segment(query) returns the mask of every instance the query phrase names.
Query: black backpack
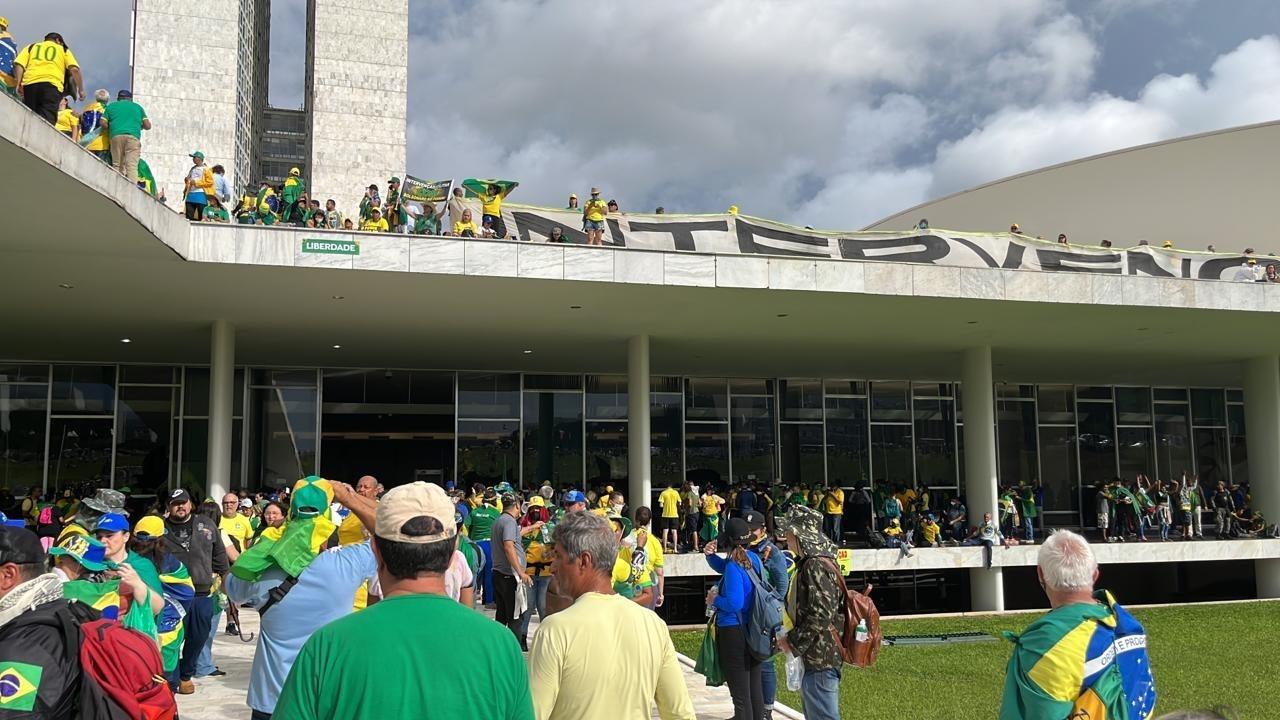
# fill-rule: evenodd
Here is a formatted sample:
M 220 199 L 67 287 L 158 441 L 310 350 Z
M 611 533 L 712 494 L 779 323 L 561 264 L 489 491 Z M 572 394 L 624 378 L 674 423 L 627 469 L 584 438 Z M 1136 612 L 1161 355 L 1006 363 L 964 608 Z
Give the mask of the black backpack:
M 868 541 L 869 547 L 872 549 L 883 549 L 886 545 L 886 540 L 884 535 L 878 531 L 873 531 L 869 532 Z

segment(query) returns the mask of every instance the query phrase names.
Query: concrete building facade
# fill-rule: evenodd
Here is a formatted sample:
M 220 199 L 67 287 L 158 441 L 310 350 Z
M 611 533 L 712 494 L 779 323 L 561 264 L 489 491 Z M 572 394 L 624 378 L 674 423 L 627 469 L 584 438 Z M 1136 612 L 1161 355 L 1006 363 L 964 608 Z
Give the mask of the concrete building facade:
M 193 5 L 169 0 L 135 0 L 132 62 L 133 92 L 154 122 L 144 139 L 143 154 L 172 208 L 181 205 L 182 184 L 194 150 L 204 151 L 208 165 L 224 164 L 236 193 L 263 180 L 264 148 L 270 62 L 270 0 L 211 0 Z M 336 199 L 345 212 L 355 209 L 364 186 L 404 173 L 406 158 L 408 47 L 408 0 L 307 0 L 305 93 L 302 112 L 305 141 L 304 176 L 315 197 Z

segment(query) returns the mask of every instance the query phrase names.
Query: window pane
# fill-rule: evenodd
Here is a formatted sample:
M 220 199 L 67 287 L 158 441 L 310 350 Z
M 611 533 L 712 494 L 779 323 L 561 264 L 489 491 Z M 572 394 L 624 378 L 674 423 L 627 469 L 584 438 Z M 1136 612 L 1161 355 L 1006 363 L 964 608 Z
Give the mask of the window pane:
M 685 445 L 687 476 L 689 480 L 705 488 L 709 482 L 722 483 L 727 482 L 729 475 L 729 443 L 728 424 L 708 423 L 687 423 L 685 429 Z
M 1080 468 L 1082 481 L 1086 485 L 1091 486 L 1100 481 L 1108 482 L 1116 476 L 1117 469 L 1114 422 L 1114 406 L 1110 403 L 1082 402 L 1078 404 L 1079 422 Z
M 628 477 L 628 424 L 624 422 L 610 422 L 598 421 L 586 423 L 587 473 L 587 483 L 610 483 L 625 482 Z M 679 485 L 675 478 L 678 474 L 667 481 Z
M 807 423 L 803 424 L 780 424 L 780 437 L 781 481 L 788 485 L 798 484 L 808 487 L 814 484 L 824 485 L 824 467 L 823 426 L 819 423 Z
M 1195 428 L 1194 433 L 1197 471 L 1203 486 L 1212 488 L 1218 481 L 1230 481 L 1227 455 L 1227 431 L 1223 428 Z
M 64 488 L 74 488 L 82 492 L 88 491 L 83 485 L 91 484 L 106 485 L 111 476 L 110 469 L 112 450 L 112 418 L 70 418 L 64 419 L 54 418 L 50 425 L 50 463 L 48 483 L 51 492 L 59 495 Z
M 258 482 L 275 487 L 291 485 L 300 478 L 315 474 L 317 441 L 316 431 L 317 391 L 313 388 L 253 389 L 252 405 L 253 413 L 252 435 L 255 445 L 250 455 L 252 470 L 247 480 L 251 484 Z
M 820 380 L 793 380 L 779 380 L 779 394 L 783 401 L 783 410 L 781 420 L 821 420 L 823 416 L 823 403 L 822 384 Z
M 452 416 L 455 399 L 454 373 L 437 371 L 412 371 L 410 375 L 410 396 L 409 403 L 417 405 L 429 405 L 448 408 L 448 413 Z
M 341 403 L 363 403 L 365 399 L 364 386 L 366 371 L 362 370 L 336 369 L 323 371 L 322 376 L 323 397 L 326 407 L 332 404 Z
M 1153 393 L 1155 402 L 1167 401 L 1172 402 L 1187 402 L 1187 390 L 1183 388 L 1154 388 Z
M 252 375 L 252 385 L 257 386 L 284 387 L 314 387 L 316 383 L 316 374 L 314 370 L 308 369 L 254 369 Z
M 683 458 L 683 426 L 682 413 L 683 397 L 681 393 L 650 393 L 651 471 L 654 487 L 662 486 L 668 483 L 679 485 L 684 481 Z
M 1223 391 L 1216 389 L 1192 389 L 1190 393 L 1193 418 L 1193 426 L 1222 426 L 1226 425 L 1225 401 Z
M 871 417 L 873 421 L 910 422 L 911 418 L 909 409 L 908 384 L 904 381 L 871 382 Z
M 410 402 L 410 389 L 412 372 L 405 370 L 370 370 L 364 372 L 364 388 L 365 402 L 376 404 L 406 404 Z
M 10 385 L 0 384 L 0 480 L 15 496 L 24 494 L 30 486 L 42 486 L 45 461 L 45 439 L 48 401 L 46 385 Z
M 115 373 L 115 366 L 65 365 L 56 365 L 53 372 L 52 405 L 52 412 L 56 414 L 85 415 L 112 415 L 114 411 Z
M 996 403 L 997 425 L 997 444 L 999 455 L 999 480 L 1001 485 L 1028 482 L 1039 476 L 1035 403 L 1001 400 Z
M 1043 487 L 1044 507 L 1046 511 L 1073 512 L 1079 511 L 1077 458 L 1075 432 L 1071 427 L 1041 427 L 1039 431 L 1039 445 L 1041 476 Z
M 1154 457 L 1154 449 L 1152 441 L 1152 429 L 1144 427 L 1122 427 L 1117 430 L 1120 477 L 1126 481 L 1132 481 L 1139 472 L 1153 479 L 1157 478 Z
M 916 483 L 918 487 L 957 487 L 954 405 L 952 400 L 915 399 L 914 403 L 915 427 Z
M 825 389 L 826 395 L 867 395 L 867 384 L 865 381 L 847 380 L 824 380 Z
M 187 367 L 184 373 L 183 392 L 184 404 L 182 409 L 183 417 L 207 417 L 209 410 L 209 368 Z M 243 417 L 245 370 L 237 369 L 234 374 L 233 383 L 233 416 Z
M 1077 399 L 1103 400 L 1113 400 L 1112 386 L 1076 386 L 1076 395 Z
M 514 420 L 500 421 L 460 421 L 458 423 L 458 479 L 467 487 L 479 482 L 490 486 L 503 481 L 510 482 L 514 488 L 518 483 L 518 444 L 519 422 Z
M 679 377 L 661 376 L 651 376 L 650 381 L 650 390 L 651 394 L 662 393 L 670 393 L 681 394 L 683 391 L 683 382 Z
M 996 391 L 997 397 L 1013 399 L 1017 398 L 1024 399 L 1035 399 L 1034 385 L 1020 384 L 996 384 Z
M 952 397 L 952 385 L 949 383 L 912 382 L 912 393 L 914 397 Z
M 161 492 L 169 486 L 172 421 L 175 390 L 169 387 L 121 387 L 118 408 L 118 431 L 116 454 L 116 487 L 127 486 L 134 492 L 141 494 Z
M 524 375 L 524 390 L 582 390 L 582 375 L 549 375 L 528 374 Z
M 1075 424 L 1075 413 L 1073 389 L 1071 385 L 1037 385 L 1039 417 L 1039 424 Z
M 49 366 L 45 364 L 0 364 L 0 382 L 47 382 L 49 375 Z
M 870 483 L 870 438 L 867 420 L 867 398 L 845 398 L 827 397 L 826 439 L 827 449 L 827 481 L 830 486 L 855 487 L 860 483 Z
M 1158 472 L 1161 480 L 1179 479 L 1183 472 L 1193 473 L 1188 404 L 1158 403 L 1154 405 Z
M 591 419 L 628 419 L 628 395 L 627 378 L 623 376 L 588 376 L 586 380 L 586 418 Z
M 202 492 L 207 485 L 208 443 L 208 419 L 189 419 L 182 422 L 181 460 L 177 485 Z M 238 419 L 232 422 L 231 487 L 241 485 L 242 471 L 242 463 L 243 421 Z M 262 487 L 280 488 L 286 485 L 263 482 Z M 257 487 L 255 478 L 250 478 L 244 483 L 252 487 Z M 286 482 L 290 487 L 296 479 Z
M 174 384 L 175 371 L 174 367 L 158 366 L 135 366 L 125 365 L 120 367 L 120 383 L 160 384 Z
M 1141 387 L 1115 387 L 1115 397 L 1117 417 L 1117 424 L 1124 425 L 1148 425 L 1152 422 L 1151 417 L 1151 394 L 1149 388 Z
M 774 450 L 775 444 L 773 397 L 772 393 L 762 396 L 749 396 L 733 395 L 731 416 L 733 471 L 734 478 L 736 482 L 765 481 L 771 483 L 775 478 Z M 766 391 L 772 389 L 767 383 L 763 387 Z
M 458 377 L 458 414 L 460 418 L 491 418 L 496 419 L 519 418 L 520 400 L 519 396 L 520 378 L 515 374 L 480 374 L 460 373 Z
M 726 420 L 728 416 L 726 379 L 720 378 L 689 378 L 685 385 L 685 414 L 687 420 Z
M 871 425 L 871 451 L 873 484 L 878 487 L 888 488 L 900 485 L 914 487 L 912 427 L 908 425 Z
M 523 488 L 537 488 L 546 480 L 556 487 L 567 485 L 580 486 L 583 474 L 582 397 L 581 392 L 535 392 L 525 391 L 524 396 L 523 439 Z
M 1228 403 L 1244 403 L 1243 391 L 1240 389 L 1226 389 L 1226 398 Z
M 1228 414 L 1228 426 L 1231 463 L 1232 467 L 1231 482 L 1240 483 L 1249 481 L 1244 407 L 1240 405 L 1229 405 L 1227 410 Z

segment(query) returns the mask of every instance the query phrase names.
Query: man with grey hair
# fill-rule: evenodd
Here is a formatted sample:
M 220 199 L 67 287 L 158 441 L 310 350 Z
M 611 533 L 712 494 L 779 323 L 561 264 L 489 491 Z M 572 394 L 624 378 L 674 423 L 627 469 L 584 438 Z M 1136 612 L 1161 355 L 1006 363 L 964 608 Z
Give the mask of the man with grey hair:
M 1038 552 L 1037 575 L 1051 605 L 1051 611 L 1028 626 L 1021 635 L 1005 634 L 1016 646 L 1008 665 L 1000 716 L 1001 720 L 1078 717 L 1145 718 L 1152 716 L 1156 701 L 1156 690 L 1150 669 L 1145 632 L 1140 623 L 1114 600 L 1110 592 L 1093 590 L 1099 575 L 1098 564 L 1086 539 L 1075 533 L 1060 529 L 1049 536 Z
M 663 621 L 654 613 L 613 592 L 612 574 L 619 546 L 609 522 L 601 516 L 579 511 L 568 513 L 555 529 L 553 571 L 563 591 L 575 599 L 572 606 L 546 619 L 535 637 L 528 662 L 535 715 L 540 720 L 555 720 L 591 717 L 650 717 L 655 701 L 662 720 L 692 720 L 696 717 L 669 633 Z M 609 692 L 600 692 L 599 678 L 609 678 Z

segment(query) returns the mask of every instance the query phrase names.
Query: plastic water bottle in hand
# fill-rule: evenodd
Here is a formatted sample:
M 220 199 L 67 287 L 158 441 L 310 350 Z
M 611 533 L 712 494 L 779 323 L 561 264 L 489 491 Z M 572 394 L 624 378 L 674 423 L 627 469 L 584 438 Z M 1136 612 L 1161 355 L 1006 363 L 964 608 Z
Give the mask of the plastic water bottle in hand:
M 803 661 L 800 657 L 794 656 L 788 653 L 786 657 L 785 665 L 786 685 L 789 691 L 795 692 L 800 690 L 804 673 Z

